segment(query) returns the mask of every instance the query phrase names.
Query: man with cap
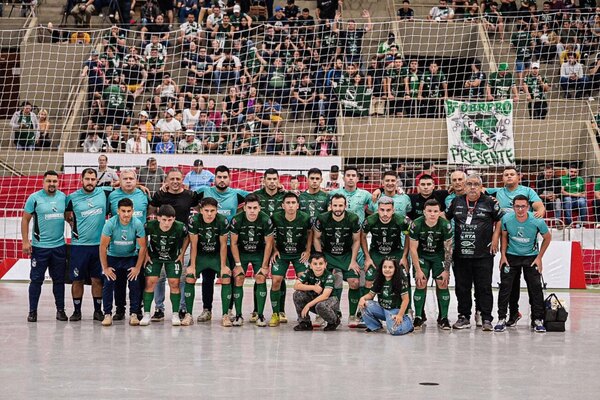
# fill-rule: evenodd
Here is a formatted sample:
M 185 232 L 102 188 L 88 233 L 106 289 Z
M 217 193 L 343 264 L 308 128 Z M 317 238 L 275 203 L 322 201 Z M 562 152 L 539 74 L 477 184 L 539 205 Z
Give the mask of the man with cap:
M 514 101 L 518 101 L 518 92 L 514 82 L 512 73 L 508 72 L 508 63 L 503 62 L 499 64 L 497 72 L 491 72 L 486 86 L 487 98 L 488 101 L 499 100 L 504 100 L 510 98 L 512 96 Z
M 344 183 L 343 179 L 339 172 L 340 169 L 338 165 L 332 165 L 329 172 L 324 171 L 321 186 L 325 191 L 335 190 L 343 187 Z
M 197 154 L 201 152 L 203 147 L 201 141 L 196 138 L 196 134 L 193 130 L 189 129 L 185 131 L 185 136 L 180 141 L 178 145 L 178 153 L 191 154 Z
M 275 14 L 269 17 L 268 24 L 274 27 L 275 33 L 279 38 L 282 43 L 283 39 L 282 35 L 286 35 L 289 34 L 290 23 L 285 16 L 284 12 L 284 8 L 278 5 L 275 9 Z
M 193 164 L 193 169 L 189 172 L 186 175 L 183 182 L 185 188 L 193 191 L 197 191 L 200 187 L 207 186 L 211 186 L 214 182 L 215 177 L 213 173 L 203 168 L 203 161 L 199 159 L 196 159 Z
M 171 107 L 165 111 L 164 118 L 159 120 L 156 125 L 156 129 L 161 132 L 167 132 L 173 134 L 182 130 L 182 126 L 178 120 L 174 118 L 175 116 L 175 112 Z
M 523 88 L 527 99 L 530 118 L 535 119 L 545 119 L 548 111 L 548 105 L 546 99 L 546 93 L 550 90 L 551 86 L 547 79 L 539 73 L 540 63 L 534 61 L 531 65 L 531 72 L 524 80 L 524 84 Z
M 246 29 L 251 27 L 252 22 L 252 18 L 245 13 L 242 12 L 239 4 L 235 4 L 232 10 L 232 14 L 229 15 L 230 19 L 235 31 L 238 32 L 240 31 L 242 25 L 241 20 L 244 19 L 248 22 L 247 27 L 243 27 Z

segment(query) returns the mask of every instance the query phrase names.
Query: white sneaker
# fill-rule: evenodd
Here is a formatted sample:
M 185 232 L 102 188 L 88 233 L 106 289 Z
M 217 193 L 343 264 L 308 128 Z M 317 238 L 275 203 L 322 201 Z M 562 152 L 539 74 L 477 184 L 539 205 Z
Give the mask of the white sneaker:
M 232 324 L 236 327 L 240 327 L 243 326 L 244 320 L 245 319 L 241 316 L 236 316 L 235 319 Z
M 317 315 L 315 319 L 312 323 L 313 328 L 318 328 L 324 325 L 326 323 L 320 315 Z
M 103 325 L 101 326 L 111 326 L 112 324 L 112 315 L 108 314 L 106 314 L 101 324 Z
M 129 324 L 131 326 L 138 326 L 140 325 L 140 321 L 138 318 L 137 314 L 134 313 L 130 315 Z
M 258 314 L 256 312 L 252 312 L 249 320 L 250 323 L 256 323 L 258 320 Z
M 181 325 L 184 326 L 188 326 L 193 325 L 194 322 L 193 317 L 190 313 L 186 313 L 185 317 L 184 318 L 181 322 Z
M 212 317 L 212 314 L 210 310 L 204 309 L 197 319 L 197 322 L 201 323 L 210 321 Z
M 149 312 L 148 313 L 144 312 L 142 320 L 139 323 L 140 326 L 148 326 L 151 322 L 151 316 Z
M 233 309 L 230 309 L 228 312 L 228 316 L 231 322 L 233 322 L 235 319 L 235 315 Z
M 172 321 L 171 319 L 172 325 L 173 326 L 181 326 L 181 319 L 180 319 L 178 314 L 176 313 L 175 312 L 172 316 Z

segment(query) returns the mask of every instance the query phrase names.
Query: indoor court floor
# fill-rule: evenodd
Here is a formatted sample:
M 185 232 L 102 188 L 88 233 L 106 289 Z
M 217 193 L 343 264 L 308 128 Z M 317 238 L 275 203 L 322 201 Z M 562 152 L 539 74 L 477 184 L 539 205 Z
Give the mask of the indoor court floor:
M 222 328 L 218 317 L 209 324 L 186 327 L 171 327 L 169 312 L 165 323 L 155 323 L 147 327 L 131 327 L 122 323 L 107 328 L 91 320 L 92 306 L 89 291 L 84 298 L 84 320 L 76 323 L 56 322 L 50 283 L 44 284 L 37 323 L 27 323 L 27 284 L 1 282 L 0 287 L 0 352 L 2 359 L 0 365 L 1 399 L 69 399 L 73 398 L 104 399 L 174 399 L 181 398 L 214 399 L 574 399 L 600 399 L 600 293 L 593 291 L 562 291 L 557 293 L 565 302 L 570 314 L 566 333 L 535 334 L 528 329 L 527 291 L 521 293 L 521 310 L 524 315 L 517 328 L 502 333 L 484 332 L 474 328 L 466 331 L 440 331 L 432 322 L 423 331 L 399 337 L 342 327 L 336 332 L 296 332 L 292 330 L 296 315 L 291 298 L 293 289 L 288 289 L 286 309 L 290 323 L 276 328 L 259 328 L 247 322 L 242 328 Z M 248 315 L 252 307 L 251 288 L 247 283 L 244 304 Z M 430 319 L 436 314 L 434 297 L 429 294 L 426 308 Z M 456 320 L 456 303 L 453 297 L 451 305 L 451 324 Z M 70 289 L 66 287 L 67 314 L 71 314 Z M 216 288 L 214 310 L 220 310 L 219 286 Z M 347 298 L 344 290 L 343 311 L 347 308 Z M 202 307 L 198 294 L 195 307 Z

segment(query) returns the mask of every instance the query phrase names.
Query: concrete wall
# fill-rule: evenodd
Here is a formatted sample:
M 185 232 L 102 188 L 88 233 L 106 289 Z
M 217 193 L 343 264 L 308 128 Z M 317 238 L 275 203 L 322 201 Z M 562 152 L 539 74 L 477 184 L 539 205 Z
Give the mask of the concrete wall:
M 5 49 L 18 47 L 24 34 L 25 34 L 26 30 L 22 29 L 25 22 L 25 18 L 0 18 L 0 47 Z M 6 10 L 6 6 L 10 6 L 5 4 L 5 12 L 7 13 L 11 10 Z M 16 12 L 18 13 L 18 9 Z

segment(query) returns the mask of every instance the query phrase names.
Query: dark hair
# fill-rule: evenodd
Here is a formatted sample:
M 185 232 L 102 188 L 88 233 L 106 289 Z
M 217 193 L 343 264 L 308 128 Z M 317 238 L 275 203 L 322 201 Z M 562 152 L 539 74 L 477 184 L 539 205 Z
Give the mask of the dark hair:
M 132 200 L 128 198 L 121 198 L 123 199 L 119 200 L 118 205 L 117 203 L 118 208 L 125 207 L 129 207 L 133 208 L 134 205 Z
M 355 171 L 358 176 L 358 171 L 357 167 L 353 166 L 348 166 L 344 168 L 344 174 L 345 176 L 346 172 L 351 171 Z
M 149 166 L 153 161 L 157 161 L 156 158 L 152 157 L 149 157 L 146 162 L 146 166 Z
M 384 284 L 386 279 L 383 274 L 383 265 L 385 261 L 389 261 L 393 262 L 394 266 L 394 273 L 391 280 L 392 284 L 392 296 L 394 299 L 399 301 L 401 297 L 401 294 L 407 284 L 407 279 L 403 267 L 399 263 L 397 259 L 393 258 L 385 258 L 377 267 L 374 280 L 373 285 L 371 289 L 374 293 L 381 293 Z
M 157 216 L 174 217 L 176 217 L 176 212 L 172 205 L 165 204 L 161 205 L 159 209 L 158 208 Z
M 211 197 L 206 197 L 202 199 L 200 203 L 200 208 L 203 208 L 207 206 L 213 206 L 218 209 L 218 204 L 217 200 Z
M 431 175 L 427 174 L 423 174 L 419 179 L 419 181 L 426 180 L 430 180 L 434 181 L 434 179 Z
M 320 259 L 324 259 L 326 262 L 326 258 L 324 254 L 325 253 L 319 252 L 312 252 L 308 260 L 310 264 L 312 261 L 313 260 Z
M 226 172 L 229 176 L 230 172 L 230 171 L 228 167 L 224 165 L 220 165 L 215 168 L 215 175 L 220 172 Z
M 317 174 L 322 177 L 322 171 L 318 168 L 310 168 L 307 174 L 308 177 L 313 174 Z
M 282 201 L 285 202 L 285 200 L 289 198 L 294 198 L 298 203 L 299 201 L 299 197 L 293 192 L 286 192 L 283 197 Z
M 347 199 L 346 198 L 343 194 L 339 193 L 335 193 L 337 194 L 332 195 L 330 200 L 330 204 L 332 204 L 333 200 L 336 199 L 343 199 L 345 203 L 347 203 Z
M 81 176 L 82 178 L 86 175 L 91 173 L 92 174 L 96 177 L 97 177 L 97 173 L 96 169 L 92 168 L 86 168 L 82 171 Z M 48 171 L 50 172 L 54 172 L 55 171 Z M 53 173 L 55 174 L 57 173 Z M 44 176 L 46 176 L 45 174 Z
M 179 174 L 183 175 L 183 173 L 179 168 L 175 167 L 171 169 L 170 169 L 167 174 L 167 176 L 171 174 L 172 173 L 181 173 Z
M 527 196 L 520 194 L 513 198 L 513 205 L 519 200 L 523 200 L 527 202 L 529 205 L 529 200 Z
M 396 178 L 398 177 L 397 173 L 393 171 L 385 171 L 382 176 L 382 180 L 385 179 L 386 176 L 392 176 Z
M 428 199 L 424 204 L 424 208 L 428 207 L 429 206 L 437 206 L 441 211 L 441 204 L 435 199 Z
M 269 169 L 265 170 L 263 177 L 264 178 L 268 175 L 274 175 L 272 174 L 279 176 L 279 174 L 277 170 L 273 168 L 267 168 Z
M 515 166 L 506 166 L 505 168 L 504 166 L 503 172 L 510 170 L 514 170 L 518 175 L 519 173 L 519 172 Z
M 49 170 L 45 172 L 43 176 L 45 178 L 47 176 L 57 176 L 58 178 L 58 173 L 56 171 L 52 170 Z M 94 172 L 96 172 L 95 169 Z
M 258 196 L 252 192 L 245 197 L 245 203 L 258 202 L 260 205 L 260 200 Z

